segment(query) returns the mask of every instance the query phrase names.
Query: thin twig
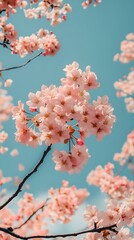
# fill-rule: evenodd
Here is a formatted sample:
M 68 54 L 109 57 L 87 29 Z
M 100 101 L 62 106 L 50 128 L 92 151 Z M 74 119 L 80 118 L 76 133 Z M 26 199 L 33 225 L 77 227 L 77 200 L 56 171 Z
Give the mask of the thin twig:
M 38 211 L 42 209 L 46 206 L 49 199 L 48 197 L 45 202 L 40 206 L 42 207 L 40 207 L 29 216 L 24 222 L 25 223 L 23 223 L 19 226 L 12 229 L 12 231 L 19 229 L 27 223 Z
M 34 57 L 30 59 L 26 62 L 21 65 L 15 66 L 16 67 L 11 67 L 3 69 L 0 70 L 0 72 L 7 71 L 15 69 L 21 68 L 25 66 L 32 61 L 41 55 L 43 52 L 41 52 L 35 56 Z
M 90 230 L 78 232 L 74 233 L 66 234 L 48 235 L 44 236 L 43 235 L 31 236 L 24 237 L 13 232 L 6 228 L 4 228 L 0 227 L 0 231 L 4 232 L 16 238 L 25 240 L 39 238 L 47 238 L 47 239 L 60 237 L 64 238 L 74 236 L 76 236 L 88 233 L 93 233 L 97 232 L 99 233 L 105 230 L 115 231 L 114 230 L 116 229 L 113 229 L 117 227 L 116 224 L 111 225 L 106 227 L 97 228 L 97 229 L 94 228 Z
M 44 151 L 42 156 L 40 160 L 37 165 L 36 165 L 32 171 L 29 171 L 31 172 L 27 174 L 18 186 L 17 190 L 15 192 L 5 203 L 0 206 L 0 210 L 2 209 L 16 197 L 21 191 L 24 184 L 27 180 L 33 173 L 37 172 L 37 171 L 39 167 L 43 162 L 46 156 L 51 149 L 51 144 L 50 147 L 49 145 L 45 151 Z
M 11 48 L 8 47 L 6 43 L 0 43 L 0 45 L 7 49 L 10 49 L 8 50 L 12 51 Z

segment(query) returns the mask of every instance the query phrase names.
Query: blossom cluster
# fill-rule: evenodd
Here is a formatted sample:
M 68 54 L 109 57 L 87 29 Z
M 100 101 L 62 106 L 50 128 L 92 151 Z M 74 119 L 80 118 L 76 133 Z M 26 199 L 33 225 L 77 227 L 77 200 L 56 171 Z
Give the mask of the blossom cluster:
M 17 40 L 17 32 L 15 29 L 14 25 L 10 23 L 6 25 L 7 17 L 4 16 L 0 18 L 0 28 L 2 29 L 0 33 L 0 40 L 4 43 L 9 45 L 13 54 L 18 54 L 22 57 L 23 57 L 34 52 L 35 51 L 39 50 L 43 50 L 43 52 L 42 52 L 44 56 L 49 55 L 54 56 L 60 48 L 60 45 L 58 40 L 52 31 L 49 32 L 48 30 L 41 29 L 37 32 L 37 36 L 36 34 L 29 35 L 31 36 L 19 37 Z
M 8 79 L 4 81 L 4 85 L 1 81 L 0 84 L 1 85 L 0 92 L 0 155 L 5 153 L 9 150 L 8 149 L 5 145 L 4 147 L 3 144 L 8 138 L 8 134 L 4 129 L 4 125 L 2 124 L 8 120 L 12 112 L 13 105 L 12 100 L 13 100 L 11 96 L 8 95 L 8 91 L 5 88 L 9 87 L 11 85 L 12 81 L 11 79 Z M 18 154 L 18 150 L 17 149 L 13 149 L 12 151 L 11 149 L 10 155 L 13 157 L 17 155 Z M 0 77 L 2 77 L 1 71 L 0 73 Z M 0 67 L 1 69 L 1 65 Z
M 129 194 L 122 201 L 118 202 L 116 199 L 112 200 L 107 200 L 107 206 L 105 211 L 103 211 L 99 210 L 96 206 L 92 205 L 88 205 L 85 210 L 84 215 L 85 220 L 90 228 L 93 228 L 95 222 L 97 227 L 103 227 L 107 225 L 111 226 L 109 225 L 115 224 L 119 228 L 115 231 L 107 230 L 103 231 L 100 233 L 95 233 L 87 234 L 84 240 L 88 240 L 91 239 L 96 240 L 100 240 L 104 238 L 109 236 L 110 237 L 105 239 L 127 240 L 125 239 L 133 240 L 133 235 L 128 227 L 130 227 L 133 225 L 134 213 L 134 208 L 133 210 L 134 202 L 134 189 L 131 189 L 131 191 L 127 193 Z
M 5 10 L 6 10 L 6 14 L 9 15 L 10 13 L 15 14 L 16 12 L 17 7 L 19 7 L 19 3 L 22 1 L 19 0 L 1 0 L 0 3 L 0 11 Z
M 133 161 L 134 155 L 134 129 L 129 135 L 128 133 L 127 139 L 122 148 L 122 149 L 121 153 L 116 153 L 114 156 L 114 160 L 119 162 L 120 165 L 125 165 L 127 162 L 129 167 L 132 171 L 133 173 L 134 171 L 134 165 Z
M 120 200 L 125 198 L 130 190 L 134 187 L 134 182 L 127 179 L 127 177 L 125 176 L 114 175 L 113 168 L 114 170 L 114 165 L 110 163 L 108 163 L 104 168 L 101 166 L 97 166 L 97 168 L 93 171 L 91 171 L 87 177 L 87 182 L 90 184 L 97 186 L 101 189 L 102 192 L 106 192 L 112 199 L 116 199 Z
M 44 220 L 45 215 L 44 217 L 45 212 L 43 211 L 41 211 L 34 216 L 34 217 L 21 227 L 20 227 L 31 214 L 35 211 L 41 206 L 41 202 L 37 199 L 36 199 L 29 193 L 25 193 L 23 198 L 22 199 L 18 201 L 18 208 L 16 209 L 16 213 L 14 213 L 14 211 L 9 208 L 5 208 L 0 211 L 1 225 L 1 227 L 10 228 L 14 229 L 15 228 L 14 232 L 23 236 L 30 235 L 36 235 L 38 234 L 47 235 L 48 231 L 46 224 Z M 16 238 L 12 236 L 9 235 L 9 236 L 5 233 L 0 232 L 0 239 L 3 240 L 7 239 L 10 240 L 15 240 Z
M 129 72 L 128 76 L 124 76 L 124 77 L 123 81 L 122 79 L 119 79 L 119 81 L 114 83 L 114 87 L 118 90 L 120 91 L 117 92 L 117 96 L 119 96 L 117 97 L 130 95 L 134 94 L 134 68 L 132 68 L 130 74 Z
M 103 192 L 107 193 L 109 198 L 106 201 L 107 205 L 106 206 L 106 210 L 101 210 L 93 205 L 88 205 L 85 210 L 84 215 L 85 220 L 87 223 L 89 228 L 94 228 L 95 223 L 97 228 L 108 226 L 115 224 L 117 228 L 113 231 L 108 229 L 100 232 L 101 233 L 95 233 L 87 234 L 84 240 L 88 240 L 90 239 L 97 240 L 106 239 L 127 240 L 125 239 L 134 240 L 133 235 L 128 227 L 132 227 L 134 223 L 134 182 L 130 180 L 123 176 L 114 175 L 113 171 L 114 165 L 109 163 L 103 168 L 99 165 L 95 170 L 90 172 L 87 178 L 87 181 L 89 184 L 98 186 L 101 190 Z
M 99 210 L 96 206 L 92 205 L 88 205 L 85 210 L 84 215 L 85 220 L 90 228 L 93 228 L 95 222 L 97 227 L 103 227 L 107 225 L 109 226 L 115 223 L 118 228 L 116 231 L 107 230 L 103 231 L 100 233 L 87 234 L 87 236 L 83 239 L 86 240 L 92 239 L 95 240 L 100 240 L 104 238 L 109 236 L 110 237 L 105 239 L 125 240 L 127 239 L 132 240 L 133 240 L 133 235 L 128 227 L 132 226 L 134 222 L 133 223 L 134 215 L 134 208 L 133 210 L 134 202 L 134 197 L 133 199 L 134 193 L 134 188 L 129 194 L 127 198 L 123 199 L 123 201 L 119 202 L 115 200 L 108 200 L 108 202 L 106 210 L 104 211 Z
M 124 76 L 124 79 L 119 79 L 119 81 L 115 82 L 114 85 L 115 89 L 117 89 L 117 93 L 116 93 L 118 97 L 125 97 L 125 101 L 126 105 L 128 111 L 134 113 L 134 100 L 133 96 L 134 92 L 134 68 L 132 68 L 130 74 L 129 72 L 128 76 Z M 129 96 L 131 97 L 128 97 Z
M 48 21 L 51 21 L 51 25 L 54 26 L 66 20 L 67 16 L 66 15 L 73 10 L 69 3 L 65 3 L 64 5 L 63 0 L 30 0 L 30 7 L 28 2 L 24 0 L 1 0 L 0 5 L 0 11 L 6 11 L 6 16 L 7 14 L 8 18 L 11 13 L 14 14 L 17 12 L 17 8 L 19 7 L 24 10 L 25 17 L 26 17 L 30 19 L 36 18 L 35 19 L 41 18 L 45 16 Z M 94 7 L 95 6 L 99 5 L 102 1 L 103 0 L 87 0 L 82 2 L 82 6 L 84 9 L 91 5 L 93 3 Z
M 47 30 L 40 29 L 37 34 L 38 35 L 32 34 L 31 36 L 23 37 L 19 37 L 19 39 L 14 41 L 10 44 L 11 48 L 13 54 L 18 54 L 22 57 L 26 56 L 28 54 L 32 53 L 37 50 L 43 50 L 43 55 L 45 56 L 49 55 L 54 56 L 60 48 L 60 45 L 58 40 L 55 35 Z
M 12 102 L 12 97 L 8 95 L 8 94 L 7 90 L 2 87 L 2 82 L 0 82 L 1 87 L 0 89 L 0 154 L 3 154 L 8 151 L 8 148 L 2 145 L 1 144 L 2 144 L 6 141 L 8 137 L 8 133 L 5 132 L 4 129 L 3 123 L 7 121 L 9 118 L 11 114 L 13 105 Z M 0 74 L 1 76 L 1 72 Z
M 17 0 L 2 0 L 0 3 L 0 11 L 6 11 L 6 16 L 10 17 L 9 16 L 11 13 L 14 14 L 17 12 L 17 8 L 19 7 L 24 10 L 25 17 L 26 17 L 30 19 L 36 18 L 35 19 L 44 17 L 45 16 L 48 21 L 51 21 L 51 25 L 54 26 L 66 20 L 66 15 L 73 10 L 72 9 L 69 3 L 64 4 L 63 1 L 64 0 L 36 0 L 30 1 L 30 7 L 27 1 Z
M 134 60 L 134 33 L 130 33 L 126 36 L 126 40 L 122 41 L 121 44 L 120 48 L 121 52 L 122 53 L 117 53 L 114 57 L 115 62 L 116 61 L 118 60 L 123 63 L 127 63 L 133 60 Z
M 24 9 L 25 17 L 26 17 L 30 19 L 36 18 L 35 19 L 44 17 L 45 16 L 48 21 L 51 21 L 51 25 L 54 26 L 66 20 L 66 17 L 67 13 L 71 12 L 72 10 L 71 6 L 68 4 L 63 4 L 63 0 L 42 0 L 40 1 L 31 1 L 31 5 L 30 8 L 26 9 Z M 33 6 L 37 4 L 38 4 L 37 6 L 33 7 Z
M 85 145 L 73 145 L 71 152 L 62 151 L 58 151 L 56 148 L 53 153 L 53 157 L 52 160 L 56 163 L 55 170 L 64 172 L 66 171 L 71 174 L 72 173 L 76 173 L 80 172 L 82 168 L 87 161 L 90 156 L 88 152 L 88 150 Z M 76 140 L 79 141 L 79 140 L 80 139 Z
M 54 189 L 52 187 L 49 191 L 50 200 L 49 201 L 46 208 L 46 216 L 50 218 L 53 223 L 59 221 L 63 223 L 67 223 L 70 222 L 72 215 L 74 215 L 80 204 L 82 204 L 85 199 L 89 194 L 86 189 L 77 189 L 74 185 L 70 187 L 69 188 L 69 184 L 67 181 L 63 181 L 62 183 L 62 187 L 59 189 Z
M 29 193 L 25 193 L 23 197 L 18 202 L 18 207 L 15 214 L 13 210 L 6 207 L 0 211 L 0 217 L 1 221 L 0 226 L 4 228 L 12 228 L 16 234 L 18 234 L 24 237 L 30 235 L 48 235 L 49 231 L 46 221 L 48 217 L 54 224 L 56 221 L 60 221 L 66 223 L 70 221 L 72 216 L 73 216 L 78 208 L 83 202 L 88 195 L 89 195 L 86 189 L 78 189 L 74 186 L 69 186 L 69 183 L 67 181 L 63 181 L 62 186 L 58 189 L 49 189 L 49 197 L 47 200 L 43 200 L 33 197 L 33 195 Z M 12 240 L 17 239 L 9 235 L 9 236 L 5 233 L 0 232 L 0 239 L 5 240 L 5 239 Z M 24 222 L 29 219 L 26 223 Z
M 97 140 L 101 140 L 105 136 L 110 133 L 114 122 L 115 122 L 115 117 L 113 114 L 113 109 L 109 103 L 107 96 L 100 97 L 95 101 L 92 104 L 88 102 L 90 97 L 88 90 L 97 88 L 99 85 L 95 73 L 91 71 L 89 65 L 84 72 L 80 69 L 78 63 L 74 62 L 66 67 L 64 70 L 66 73 L 66 77 L 61 79 L 61 86 L 57 87 L 54 84 L 49 87 L 42 85 L 41 90 L 34 93 L 29 93 L 29 100 L 27 104 L 31 113 L 29 114 L 24 108 L 24 104 L 19 100 L 18 106 L 13 108 L 13 117 L 15 120 L 17 130 L 16 134 L 16 141 L 20 142 L 23 144 L 35 147 L 42 144 L 43 141 L 47 146 L 59 143 L 68 144 L 69 148 L 67 153 L 64 151 L 54 151 L 53 159 L 56 163 L 56 170 L 68 171 L 70 173 L 79 172 L 89 157 L 88 151 L 84 143 L 84 139 L 92 134 L 96 136 Z M 71 150 L 71 145 L 73 146 Z
M 93 3 L 94 6 L 96 6 L 102 2 L 102 0 L 87 0 L 82 2 L 82 7 L 85 9 Z
M 134 97 L 129 97 L 125 98 L 125 101 L 128 112 L 134 113 Z
M 7 44 L 8 41 L 12 41 L 16 40 L 17 34 L 17 32 L 13 24 L 9 23 L 7 25 L 7 18 L 8 20 L 7 16 L 1 16 L 0 19 L 0 30 L 1 28 L 0 35 L 0 41 L 4 42 L 4 40 Z
M 128 112 L 134 113 L 134 96 L 133 98 L 134 92 L 134 68 L 131 68 L 131 72 L 126 76 L 124 76 L 124 79 L 118 79 L 120 80 L 116 82 L 115 81 L 114 86 L 117 90 L 117 96 L 120 97 L 125 97 L 126 109 L 127 107 Z M 133 161 L 134 153 L 134 131 L 133 131 L 129 134 L 128 135 L 127 140 L 123 145 L 121 153 L 116 153 L 114 156 L 114 160 L 118 161 L 120 164 L 121 165 L 129 164 L 128 165 L 132 172 L 134 172 L 134 165 Z M 121 47 L 122 53 L 120 54 L 115 55 L 115 60 L 119 60 L 124 63 L 134 60 L 134 33 L 131 33 L 126 36 L 126 41 L 124 41 L 121 43 Z

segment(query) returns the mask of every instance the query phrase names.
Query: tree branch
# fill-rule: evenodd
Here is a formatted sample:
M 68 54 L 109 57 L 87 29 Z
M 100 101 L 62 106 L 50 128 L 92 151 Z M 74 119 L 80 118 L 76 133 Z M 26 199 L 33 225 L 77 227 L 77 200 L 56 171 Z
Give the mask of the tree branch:
M 23 64 L 13 67 L 5 68 L 6 69 L 1 69 L 0 72 L 7 71 L 15 69 L 21 68 L 25 66 L 32 61 L 41 55 L 43 52 L 41 52 L 35 56 L 34 57 L 30 59 L 26 62 Z
M 42 156 L 39 162 L 38 163 L 31 172 L 27 174 L 18 186 L 17 190 L 15 192 L 5 203 L 0 206 L 0 210 L 2 209 L 16 197 L 19 193 L 19 191 L 20 193 L 24 184 L 30 176 L 38 170 L 39 166 L 43 163 L 44 159 L 48 153 L 51 149 L 51 144 L 50 147 L 49 145 L 45 151 L 44 151 Z
M 4 9 L 0 11 L 0 15 L 1 13 L 6 11 L 6 9 Z
M 4 43 L 0 43 L 1 46 L 3 46 L 3 48 L 9 49 L 11 52 L 11 50 L 7 45 L 7 44 L 3 42 Z
M 42 209 L 47 205 L 47 201 L 50 199 L 48 197 L 45 202 L 46 203 L 43 203 L 41 207 L 40 207 L 29 216 L 26 220 L 27 221 L 23 221 L 25 222 L 23 223 L 19 226 L 12 229 L 11 227 L 12 231 L 19 229 L 27 223 L 38 211 Z
M 0 231 L 4 232 L 16 238 L 26 240 L 38 238 L 47 238 L 47 239 L 60 237 L 64 238 L 74 236 L 76 236 L 88 233 L 96 233 L 96 232 L 100 233 L 102 231 L 107 230 L 114 231 L 115 233 L 115 229 L 113 229 L 117 227 L 116 224 L 111 225 L 106 227 L 96 228 L 98 229 L 92 228 L 94 229 L 79 232 L 75 233 L 65 234 L 49 235 L 43 236 L 37 235 L 39 236 L 30 236 L 24 237 L 17 234 L 9 230 L 10 229 L 0 227 Z

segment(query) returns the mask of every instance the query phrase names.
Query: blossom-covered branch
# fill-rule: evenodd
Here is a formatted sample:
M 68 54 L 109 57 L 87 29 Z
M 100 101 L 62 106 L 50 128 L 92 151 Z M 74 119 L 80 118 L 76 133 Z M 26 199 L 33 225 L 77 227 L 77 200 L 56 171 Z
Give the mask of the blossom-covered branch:
M 19 229 L 25 225 L 37 212 L 45 207 L 49 199 L 48 197 L 45 202 L 34 211 L 23 223 L 17 227 L 15 227 L 11 230 L 13 231 Z
M 72 217 L 76 212 L 78 208 L 84 201 L 88 197 L 89 193 L 86 189 L 77 189 L 75 185 L 69 186 L 69 182 L 64 180 L 61 187 L 56 189 L 50 188 L 48 192 L 48 196 L 49 200 L 41 212 L 40 210 L 35 216 L 35 212 L 42 207 L 42 201 L 38 198 L 34 198 L 33 194 L 28 193 L 24 193 L 23 197 L 18 200 L 18 206 L 17 210 L 15 214 L 12 210 L 6 207 L 0 211 L 1 227 L 8 229 L 12 233 L 15 229 L 15 233 L 25 237 L 28 235 L 41 235 L 46 236 L 49 232 L 46 221 L 46 218 L 49 218 L 50 221 L 54 223 L 58 221 L 65 223 L 70 222 Z M 6 238 L 6 233 L 0 233 L 0 237 Z M 22 226 L 20 228 L 16 228 L 16 221 L 18 226 Z M 25 223 L 27 224 L 22 224 Z
M 50 55 L 53 56 L 59 51 L 60 47 L 59 41 L 53 32 L 42 28 L 38 30 L 37 34 L 32 34 L 29 36 L 22 37 L 17 38 L 17 32 L 13 24 L 9 23 L 9 24 L 6 23 L 7 19 L 6 17 L 1 17 L 0 20 L 0 25 L 1 29 L 0 34 L 0 41 L 2 41 L 2 44 L 0 45 L 6 44 L 10 45 L 11 50 L 12 54 L 17 54 L 21 57 L 25 57 L 25 56 L 34 52 L 34 51 L 41 50 L 43 51 L 43 55 L 46 56 Z
M 27 5 L 26 3 L 24 7 L 23 5 L 25 17 L 29 18 L 30 19 L 36 19 L 41 18 L 45 16 L 48 21 L 51 21 L 51 25 L 53 26 L 57 25 L 66 20 L 67 16 L 68 13 L 72 11 L 70 4 L 66 3 L 64 5 L 63 0 L 48 0 L 42 1 L 44 0 L 39 0 L 37 1 L 31 1 L 31 7 L 28 7 L 27 9 Z
M 70 5 L 67 3 L 65 3 L 64 5 L 63 0 L 33 0 L 29 1 L 31 3 L 29 4 L 28 5 L 28 1 L 21 1 L 16 0 L 10 1 L 5 0 L 1 2 L 0 7 L 0 13 L 6 11 L 6 15 L 10 16 L 10 14 L 14 14 L 17 12 L 17 8 L 20 8 L 24 10 L 25 17 L 31 19 L 35 18 L 36 19 L 44 17 L 49 21 L 51 21 L 51 25 L 54 26 L 66 20 L 66 15 L 72 10 Z
M 51 145 L 49 145 L 45 151 L 44 151 L 42 156 L 40 160 L 37 165 L 36 165 L 32 171 L 29 171 L 31 172 L 27 174 L 18 186 L 17 190 L 15 192 L 5 203 L 0 206 L 0 210 L 2 209 L 16 197 L 19 193 L 19 191 L 20 193 L 24 184 L 27 180 L 33 173 L 37 172 L 37 171 L 39 167 L 43 162 L 46 156 L 51 149 Z
M 17 234 L 11 231 L 9 230 L 11 229 L 8 229 L 0 227 L 0 231 L 1 231 L 10 235 L 16 238 L 21 239 L 27 240 L 32 239 L 38 238 L 43 239 L 43 238 L 46 239 L 61 237 L 63 238 L 70 237 L 74 237 L 88 233 L 100 233 L 106 230 L 112 231 L 115 232 L 117 231 L 116 228 L 117 227 L 116 224 L 114 224 L 109 226 L 98 228 L 92 228 L 94 229 L 79 232 L 67 234 L 63 234 L 51 235 L 42 236 L 40 235 L 34 236 L 30 236 L 24 237 Z
M 53 85 L 49 87 L 42 85 L 41 90 L 36 93 L 29 93 L 29 101 L 26 103 L 29 107 L 30 112 L 25 111 L 24 104 L 20 101 L 18 102 L 18 106 L 14 107 L 13 112 L 13 119 L 15 119 L 16 129 L 16 141 L 29 146 L 36 147 L 44 142 L 47 145 L 59 143 L 68 144 L 68 152 L 64 151 L 59 151 L 55 149 L 53 155 L 53 160 L 56 164 L 55 169 L 59 171 L 66 171 L 70 173 L 78 173 L 85 164 L 90 156 L 87 148 L 84 143 L 85 138 L 86 138 L 92 134 L 96 136 L 97 140 L 101 140 L 105 136 L 110 133 L 116 118 L 113 114 L 113 107 L 109 104 L 107 96 L 100 97 L 92 103 L 88 103 L 90 94 L 87 92 L 91 89 L 96 89 L 99 85 L 97 78 L 94 72 L 93 73 L 88 65 L 84 72 L 79 68 L 79 64 L 77 62 L 73 62 L 65 67 L 64 70 L 66 73 L 66 77 L 61 79 L 61 86 L 57 87 Z M 74 120 L 77 123 L 73 124 Z M 32 128 L 30 123 L 32 123 L 33 128 Z

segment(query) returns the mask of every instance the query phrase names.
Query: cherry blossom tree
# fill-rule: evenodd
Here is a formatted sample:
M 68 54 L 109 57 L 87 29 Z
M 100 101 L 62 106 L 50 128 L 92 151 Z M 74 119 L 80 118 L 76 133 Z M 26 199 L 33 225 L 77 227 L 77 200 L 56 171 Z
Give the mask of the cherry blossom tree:
M 9 96 L 7 89 L 12 83 L 12 79 L 3 79 L 3 73 L 15 69 L 22 68 L 38 57 L 54 56 L 60 49 L 61 44 L 54 33 L 45 29 L 40 28 L 36 34 L 18 37 L 17 31 L 12 23 L 8 23 L 12 14 L 17 14 L 17 11 L 22 10 L 26 18 L 33 19 L 39 19 L 45 17 L 53 27 L 67 19 L 67 14 L 72 11 L 71 5 L 60 0 L 46 0 L 42 1 L 34 0 L 29 1 L 13 0 L 2 0 L 0 3 L 0 45 L 6 50 L 23 58 L 27 55 L 32 55 L 35 51 L 39 52 L 20 65 L 4 68 L 0 66 L 1 87 L 0 92 L 0 144 L 1 142 L 0 151 L 1 155 L 8 151 L 8 146 L 4 146 L 9 134 L 4 129 L 4 123 L 12 116 L 16 127 L 15 138 L 16 142 L 32 148 L 42 145 L 46 146 L 41 158 L 36 163 L 34 167 L 21 179 L 4 175 L 2 170 L 0 170 L 0 186 L 4 186 L 7 182 L 13 182 L 16 186 L 16 190 L 9 196 L 7 191 L 3 188 L 0 192 L 0 239 L 5 240 L 26 239 L 58 239 L 67 238 L 71 240 L 75 239 L 80 235 L 82 240 L 99 240 L 103 239 L 107 240 L 111 239 L 122 240 L 133 240 L 134 236 L 130 229 L 134 223 L 134 181 L 128 179 L 127 176 L 122 176 L 114 171 L 114 164 L 109 162 L 103 167 L 99 165 L 95 170 L 90 171 L 87 177 L 87 183 L 100 188 L 101 192 L 107 193 L 106 206 L 103 211 L 94 205 L 87 205 L 84 212 L 84 217 L 87 227 L 76 232 L 52 235 L 48 227 L 48 219 L 54 224 L 58 222 L 65 224 L 69 223 L 79 207 L 90 194 L 86 188 L 78 188 L 74 185 L 70 186 L 69 181 L 63 180 L 59 188 L 52 187 L 48 190 L 47 197 L 44 196 L 43 200 L 26 191 L 28 187 L 27 182 L 29 178 L 39 171 L 43 162 L 48 159 L 48 154 L 54 147 L 52 160 L 55 164 L 55 170 L 69 173 L 70 174 L 79 173 L 85 166 L 90 156 L 89 150 L 86 145 L 86 141 L 93 134 L 97 140 L 101 141 L 106 135 L 111 134 L 116 118 L 114 114 L 114 109 L 110 103 L 108 96 L 98 96 L 96 100 L 91 100 L 91 96 L 90 92 L 100 87 L 96 74 L 92 71 L 90 66 L 86 66 L 84 71 L 80 68 L 78 63 L 74 61 L 64 67 L 65 76 L 61 78 L 59 86 L 53 85 L 48 86 L 44 85 L 34 93 L 29 91 L 28 100 L 24 104 L 19 98 L 18 105 L 14 105 L 12 96 Z M 124 145 L 121 153 L 115 155 L 115 159 L 122 165 L 129 161 L 129 166 L 132 170 L 132 163 L 129 156 L 134 156 L 134 135 L 133 131 L 128 136 L 127 141 Z M 122 43 L 122 53 L 115 56 L 115 59 L 125 62 L 133 60 L 133 34 L 128 34 L 126 43 Z M 133 94 L 133 70 L 124 82 L 121 80 L 114 85 L 119 91 L 118 95 L 125 96 Z M 18 200 L 15 212 L 11 204 L 23 189 L 25 194 Z M 82 3 L 83 8 L 87 8 L 90 4 L 98 5 L 102 1 L 97 0 L 93 1 L 86 1 Z M 14 157 L 19 154 L 18 150 L 15 147 L 9 154 Z M 19 163 L 19 171 L 23 171 L 25 167 Z M 58 151 L 57 143 L 60 149 Z

